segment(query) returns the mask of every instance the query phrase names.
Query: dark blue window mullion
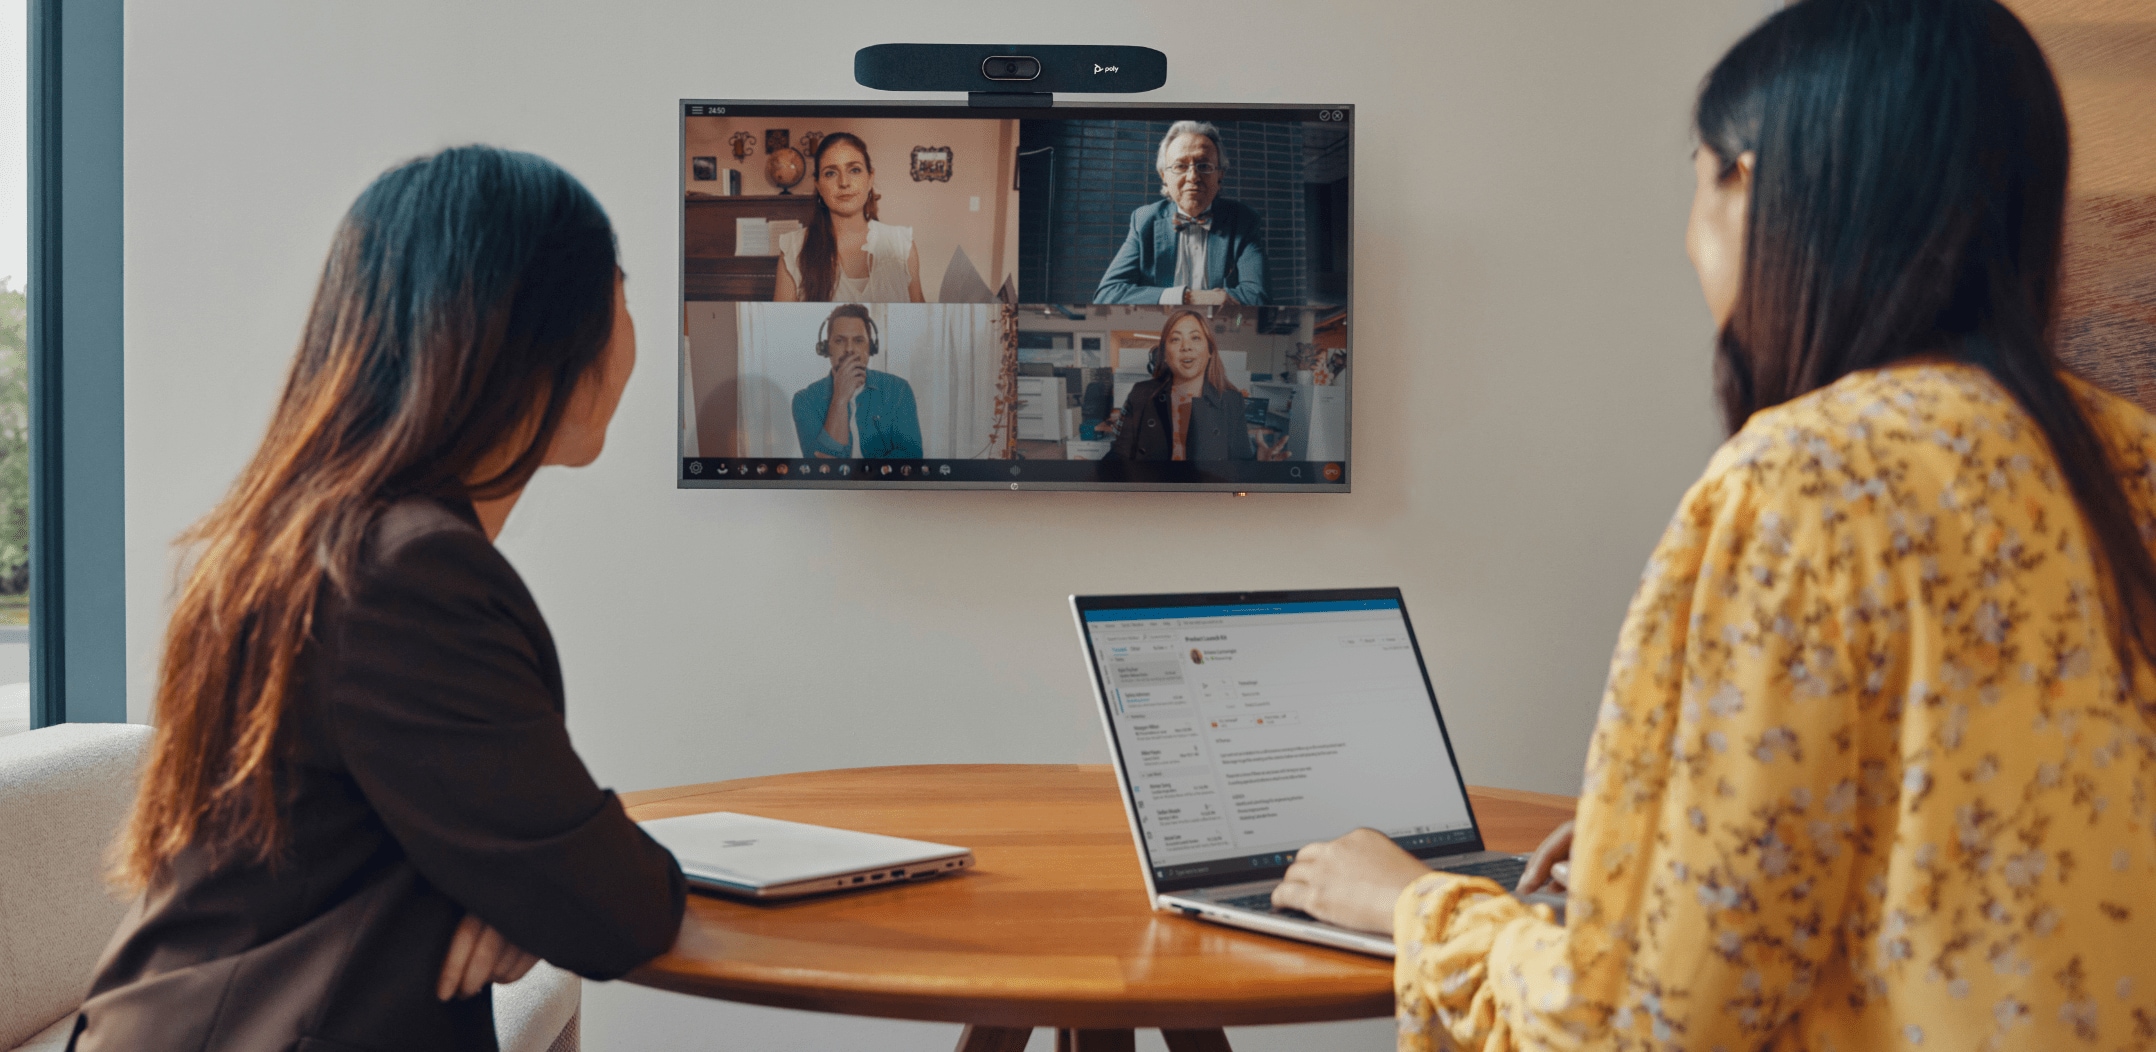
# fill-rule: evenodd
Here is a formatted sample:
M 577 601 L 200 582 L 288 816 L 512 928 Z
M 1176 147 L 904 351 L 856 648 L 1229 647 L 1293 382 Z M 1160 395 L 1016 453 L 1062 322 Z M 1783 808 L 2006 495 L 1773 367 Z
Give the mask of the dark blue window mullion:
M 27 279 L 31 400 L 31 681 L 33 726 L 125 720 L 125 627 L 122 322 L 123 1 L 115 0 L 31 0 L 28 6 L 30 273 Z

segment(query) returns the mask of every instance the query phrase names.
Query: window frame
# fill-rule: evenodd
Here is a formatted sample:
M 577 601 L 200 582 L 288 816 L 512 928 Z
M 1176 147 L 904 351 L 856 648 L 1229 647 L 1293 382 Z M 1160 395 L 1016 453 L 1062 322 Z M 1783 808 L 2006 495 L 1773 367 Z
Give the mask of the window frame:
M 29 180 L 28 366 L 30 387 L 31 591 L 30 671 L 32 727 L 69 722 L 124 722 L 127 718 L 125 627 L 123 284 L 123 0 L 28 0 Z

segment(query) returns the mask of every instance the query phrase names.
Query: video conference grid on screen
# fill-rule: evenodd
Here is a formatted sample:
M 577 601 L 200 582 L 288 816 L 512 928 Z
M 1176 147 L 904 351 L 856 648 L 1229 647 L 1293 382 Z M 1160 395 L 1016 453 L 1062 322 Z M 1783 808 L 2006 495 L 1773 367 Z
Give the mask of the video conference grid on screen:
M 1474 827 L 1397 599 L 1087 610 L 1083 614 L 1115 740 L 1130 786 L 1132 808 L 1157 882 L 1166 885 L 1238 872 L 1279 870 L 1300 847 L 1362 824 L 1374 827 L 1415 852 L 1473 840 Z
M 995 486 L 1346 490 L 1349 473 L 1350 108 L 1138 105 L 997 109 L 938 104 L 683 102 L 681 485 L 687 486 Z

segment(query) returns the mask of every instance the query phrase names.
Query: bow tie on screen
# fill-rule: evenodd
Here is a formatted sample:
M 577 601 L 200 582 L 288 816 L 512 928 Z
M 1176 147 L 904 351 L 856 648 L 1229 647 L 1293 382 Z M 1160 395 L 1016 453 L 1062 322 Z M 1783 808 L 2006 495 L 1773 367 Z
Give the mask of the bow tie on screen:
M 1193 218 L 1187 216 L 1178 211 L 1174 220 L 1174 228 L 1178 233 L 1192 226 L 1210 233 L 1210 211 L 1201 217 Z

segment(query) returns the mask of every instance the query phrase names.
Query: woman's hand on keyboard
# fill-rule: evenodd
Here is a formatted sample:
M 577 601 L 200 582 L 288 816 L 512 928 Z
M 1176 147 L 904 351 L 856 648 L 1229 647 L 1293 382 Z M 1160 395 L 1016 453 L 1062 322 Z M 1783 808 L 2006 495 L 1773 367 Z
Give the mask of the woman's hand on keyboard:
M 1300 910 L 1320 920 L 1358 930 L 1382 933 L 1392 932 L 1394 905 L 1409 884 L 1430 872 L 1429 867 L 1376 830 L 1363 827 L 1333 841 L 1314 843 L 1301 850 L 1272 895 L 1273 906 Z
M 1573 839 L 1574 822 L 1567 820 L 1547 837 L 1530 857 L 1517 885 L 1516 894 L 1523 895 L 1536 892 L 1562 894 L 1567 890 L 1564 878 L 1569 874 L 1558 868 L 1568 862 Z

